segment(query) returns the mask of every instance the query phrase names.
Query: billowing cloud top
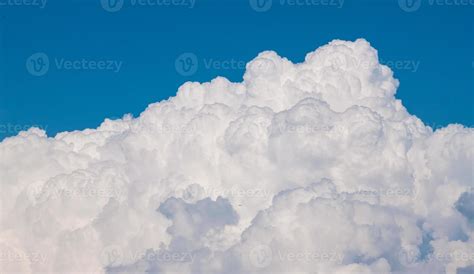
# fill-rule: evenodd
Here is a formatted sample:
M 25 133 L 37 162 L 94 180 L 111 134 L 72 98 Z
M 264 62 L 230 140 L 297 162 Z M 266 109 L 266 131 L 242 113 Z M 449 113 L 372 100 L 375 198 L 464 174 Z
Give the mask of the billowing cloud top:
M 137 118 L 126 116 L 118 120 L 105 120 L 98 129 L 61 133 L 49 139 L 42 130 L 32 128 L 0 143 L 1 216 L 0 237 L 0 260 L 3 273 L 181 273 L 468 273 L 474 269 L 473 129 L 454 124 L 434 131 L 408 112 L 395 97 L 398 82 L 389 68 L 379 63 L 377 53 L 367 41 L 361 39 L 354 42 L 336 40 L 308 54 L 303 63 L 295 64 L 271 51 L 264 52 L 248 64 L 242 83 L 232 83 L 224 78 L 217 78 L 208 83 L 187 83 L 180 87 L 176 97 L 151 105 Z

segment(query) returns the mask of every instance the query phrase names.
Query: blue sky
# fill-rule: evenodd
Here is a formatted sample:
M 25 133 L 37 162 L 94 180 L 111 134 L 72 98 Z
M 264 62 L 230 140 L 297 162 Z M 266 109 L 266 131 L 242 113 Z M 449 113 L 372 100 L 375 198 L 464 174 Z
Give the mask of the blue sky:
M 260 0 L 260 7 L 247 0 L 182 0 L 166 6 L 162 0 L 139 1 L 123 0 L 123 7 L 111 5 L 107 11 L 99 0 L 49 0 L 44 7 L 25 5 L 30 1 L 18 0 L 21 5 L 13 5 L 13 0 L 0 0 L 0 126 L 0 140 L 32 125 L 46 128 L 50 136 L 62 131 L 97 127 L 105 117 L 118 118 L 127 113 L 138 115 L 148 104 L 172 97 L 180 85 L 186 81 L 208 81 L 219 75 L 241 82 L 245 64 L 263 50 L 273 50 L 295 62 L 302 62 L 306 53 L 336 38 L 350 40 L 365 38 L 378 50 L 381 61 L 392 67 L 401 83 L 397 96 L 409 110 L 434 128 L 451 123 L 459 123 L 469 126 L 474 126 L 473 96 L 474 86 L 473 29 L 474 7 L 459 0 L 432 1 L 428 0 L 355 0 L 335 1 L 328 5 L 318 1 L 298 2 L 287 0 Z M 49 58 L 49 69 L 35 74 L 33 64 L 44 54 Z M 181 60 L 191 60 L 198 64 L 189 74 L 180 70 Z M 35 63 L 41 68 L 46 64 Z

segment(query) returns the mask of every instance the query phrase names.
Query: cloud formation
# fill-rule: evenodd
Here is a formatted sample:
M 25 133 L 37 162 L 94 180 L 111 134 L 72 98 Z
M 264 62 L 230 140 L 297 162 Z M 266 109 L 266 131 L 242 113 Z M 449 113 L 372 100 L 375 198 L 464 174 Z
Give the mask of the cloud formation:
M 336 40 L 308 54 L 303 63 L 295 64 L 271 51 L 262 52 L 247 65 L 243 83 L 233 83 L 221 77 L 206 83 L 185 83 L 172 98 L 149 106 L 137 119 L 127 115 L 117 120 L 106 119 L 97 129 L 61 133 L 50 139 L 42 129 L 33 128 L 0 143 L 1 213 L 0 236 L 1 273 L 118 273 L 421 273 L 467 273 L 474 268 L 474 192 L 473 183 L 474 129 L 453 125 L 434 131 L 415 116 L 409 114 L 395 94 L 399 84 L 389 67 L 379 64 L 377 51 L 364 39 L 353 42 Z

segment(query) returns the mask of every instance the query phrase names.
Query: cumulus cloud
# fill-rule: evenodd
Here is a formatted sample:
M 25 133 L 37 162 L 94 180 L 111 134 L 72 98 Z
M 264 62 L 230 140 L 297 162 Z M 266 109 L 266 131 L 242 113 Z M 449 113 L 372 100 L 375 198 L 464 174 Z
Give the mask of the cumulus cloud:
M 469 273 L 474 267 L 474 226 L 473 151 L 474 129 L 453 125 L 434 131 L 415 116 L 409 114 L 395 95 L 399 84 L 389 67 L 379 64 L 377 51 L 364 39 L 352 42 L 336 40 L 308 54 L 303 63 L 295 64 L 271 51 L 262 52 L 247 65 L 243 82 L 234 84 L 221 76 L 208 83 L 185 83 L 171 99 L 150 105 L 137 119 L 127 115 L 117 120 L 106 120 L 96 129 L 61 133 L 51 138 L 42 130 L 33 128 L 0 143 L 1 216 L 0 233 L 1 273 L 367 273 Z

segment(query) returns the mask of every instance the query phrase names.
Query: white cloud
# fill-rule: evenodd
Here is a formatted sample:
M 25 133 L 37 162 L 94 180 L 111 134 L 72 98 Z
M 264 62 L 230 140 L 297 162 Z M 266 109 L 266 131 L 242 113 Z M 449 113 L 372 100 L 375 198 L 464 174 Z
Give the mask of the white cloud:
M 452 124 L 434 132 L 416 117 L 409 114 L 395 95 L 398 83 L 390 69 L 379 63 L 377 53 L 364 39 L 353 42 L 336 40 L 308 54 L 303 63 L 295 64 L 271 51 L 264 52 L 248 64 L 243 83 L 233 83 L 219 77 L 208 83 L 185 83 L 174 98 L 151 105 L 137 118 L 127 116 L 118 120 L 107 120 L 97 129 L 61 133 L 49 139 L 42 130 L 34 128 L 0 142 L 1 213 L 0 240 L 1 272 L 44 273 L 113 273 L 117 271 L 132 273 L 288 273 L 384 273 L 410 271 L 417 273 L 452 273 L 469 271 L 474 265 L 473 177 L 474 129 Z

